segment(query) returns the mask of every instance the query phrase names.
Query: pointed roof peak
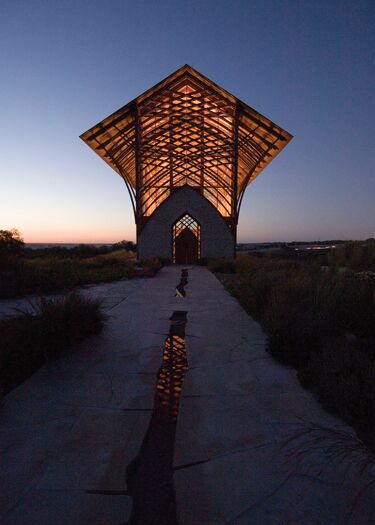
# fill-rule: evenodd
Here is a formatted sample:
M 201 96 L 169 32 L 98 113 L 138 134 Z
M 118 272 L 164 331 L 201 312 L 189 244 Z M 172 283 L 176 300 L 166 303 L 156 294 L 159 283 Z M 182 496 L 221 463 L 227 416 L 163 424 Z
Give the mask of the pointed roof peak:
M 138 96 L 134 101 L 141 102 L 148 98 L 161 89 L 172 84 L 185 76 L 189 76 L 220 94 L 220 95 L 234 103 L 238 100 L 235 96 L 218 85 L 189 64 L 185 64 L 170 74 L 161 81 Z
M 219 154 L 223 156 L 223 167 L 221 173 L 224 185 L 237 162 L 237 192 L 242 195 L 245 189 L 285 146 L 291 140 L 292 135 L 221 87 L 188 64 L 185 64 L 127 104 L 82 134 L 81 138 L 91 147 L 116 171 L 122 176 L 134 192 L 137 188 L 137 150 L 141 139 L 144 148 L 143 155 L 162 159 L 175 157 L 177 175 L 189 168 L 194 174 L 198 157 L 211 178 Z M 181 150 L 190 151 L 190 155 L 183 153 L 186 162 L 181 163 Z M 229 153 L 232 152 L 235 160 L 226 165 Z M 163 169 L 165 160 L 161 160 L 155 170 Z M 205 138 L 204 148 L 200 146 L 201 137 Z

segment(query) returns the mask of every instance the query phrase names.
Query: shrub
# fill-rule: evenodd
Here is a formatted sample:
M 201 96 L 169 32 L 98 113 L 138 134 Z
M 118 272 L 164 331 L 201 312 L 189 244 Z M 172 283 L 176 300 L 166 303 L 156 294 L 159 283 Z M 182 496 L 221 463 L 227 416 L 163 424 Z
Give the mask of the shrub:
M 55 300 L 42 298 L 38 302 L 31 304 L 29 310 L 19 311 L 16 315 L 0 319 L 0 373 L 1 393 L 4 394 L 35 372 L 46 360 L 59 355 L 71 344 L 82 340 L 90 335 L 99 333 L 103 327 L 105 319 L 99 300 L 85 299 L 74 293 Z
M 375 271 L 375 243 L 373 239 L 369 239 L 365 241 L 346 242 L 332 250 L 327 255 L 327 263 L 331 266 L 339 268 L 340 267 L 346 267 L 356 272 L 363 271 Z
M 83 259 L 73 258 L 43 257 L 33 258 L 19 258 L 13 262 L 12 268 L 6 274 L 0 271 L 0 297 L 11 297 L 19 295 L 47 293 L 95 282 L 104 282 L 132 276 L 135 258 L 133 253 L 123 249 Z
M 348 270 L 342 273 L 337 266 L 335 271 L 321 272 L 322 257 L 301 258 L 282 253 L 261 256 L 249 255 L 239 257 L 235 263 L 235 276 L 226 285 L 250 314 L 261 323 L 268 334 L 268 351 L 282 363 L 296 367 L 303 385 L 315 392 L 323 404 L 330 410 L 337 413 L 360 432 L 365 434 L 375 449 L 373 433 L 375 429 L 375 369 L 374 365 L 375 349 L 375 281 L 349 269 L 368 266 L 372 256 L 373 242 L 370 248 L 359 243 L 345 243 L 342 252 L 326 257 L 332 262 L 332 257 L 340 265 L 345 264 Z M 214 270 L 219 271 L 220 265 L 213 265 Z
M 127 251 L 134 252 L 134 254 L 137 250 L 137 247 L 135 243 L 131 241 L 129 241 L 123 240 L 119 242 L 112 245 L 112 250 L 124 249 Z
M 223 258 L 219 258 L 209 259 L 207 265 L 209 270 L 216 273 L 220 273 L 231 274 L 235 272 L 235 262 L 233 258 L 227 257 L 221 257 Z
M 325 343 L 319 352 L 312 353 L 309 359 L 299 371 L 299 377 L 303 385 L 315 392 L 320 400 L 330 411 L 338 413 L 341 417 L 360 431 L 375 432 L 375 365 L 374 361 L 375 347 L 375 341 L 361 341 L 355 338 L 343 336 Z
M 133 276 L 139 278 L 147 277 L 151 277 L 155 276 L 162 266 L 162 262 L 157 258 L 145 260 L 140 262 L 138 266 L 135 267 L 134 271 Z
M 84 259 L 101 255 L 116 251 L 124 250 L 128 252 L 136 252 L 136 245 L 130 241 L 123 241 L 110 245 L 100 245 L 80 244 L 76 246 L 68 247 L 59 245 L 36 248 L 24 248 L 24 255 L 31 259 L 36 258 L 47 258 L 52 257 L 61 259 L 65 258 L 74 259 Z

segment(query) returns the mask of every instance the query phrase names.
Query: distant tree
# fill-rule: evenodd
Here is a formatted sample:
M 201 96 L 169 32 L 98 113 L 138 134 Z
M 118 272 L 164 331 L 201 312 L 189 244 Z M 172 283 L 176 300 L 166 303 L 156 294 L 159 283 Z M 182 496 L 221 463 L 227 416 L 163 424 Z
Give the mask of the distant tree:
M 20 233 L 17 229 L 13 229 L 9 230 L 0 230 L 0 253 L 6 255 L 15 255 L 20 253 L 25 246 L 24 241 Z
M 123 240 L 119 242 L 112 245 L 112 249 L 118 250 L 119 249 L 126 249 L 126 250 L 135 252 L 136 250 L 136 245 L 134 242 L 130 241 Z
M 18 255 L 23 252 L 24 246 L 24 242 L 22 237 L 20 233 L 16 228 L 11 230 L 0 230 L 0 271 L 6 271 L 13 268 L 16 261 Z

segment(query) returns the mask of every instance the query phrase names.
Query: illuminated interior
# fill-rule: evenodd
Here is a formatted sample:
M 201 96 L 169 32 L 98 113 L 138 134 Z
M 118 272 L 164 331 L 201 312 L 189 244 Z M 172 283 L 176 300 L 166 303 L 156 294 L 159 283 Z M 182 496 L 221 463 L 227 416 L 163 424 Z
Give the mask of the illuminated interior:
M 212 82 L 187 64 L 146 92 L 83 134 L 81 138 L 103 158 L 125 181 L 131 197 L 137 224 L 140 228 L 145 221 L 174 190 L 185 185 L 196 188 L 218 211 L 230 226 L 235 226 L 243 194 L 246 188 L 264 168 L 292 138 L 290 134 Z
M 201 254 L 200 253 L 200 226 L 195 219 L 194 219 L 188 214 L 186 214 L 176 222 L 173 227 L 172 237 L 173 241 L 172 254 L 172 260 L 175 264 L 176 260 L 176 240 L 178 236 L 182 234 L 185 229 L 189 229 L 194 235 L 197 238 L 198 242 L 197 244 L 198 248 L 197 258 L 200 259 Z

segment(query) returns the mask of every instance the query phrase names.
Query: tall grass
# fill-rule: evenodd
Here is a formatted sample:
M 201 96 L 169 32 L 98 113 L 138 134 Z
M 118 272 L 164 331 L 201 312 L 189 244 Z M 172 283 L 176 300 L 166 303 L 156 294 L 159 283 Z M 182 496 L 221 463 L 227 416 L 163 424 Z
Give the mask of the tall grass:
M 371 271 L 375 245 L 371 241 L 369 249 L 365 243 L 350 243 L 349 249 L 345 244 L 342 251 L 302 258 L 281 253 L 268 256 L 243 255 L 235 261 L 235 276 L 225 284 L 248 312 L 262 324 L 269 336 L 268 351 L 283 364 L 296 367 L 302 384 L 314 392 L 327 409 L 339 415 L 359 432 L 362 438 L 375 449 L 375 280 L 363 279 L 362 271 Z M 347 271 L 340 271 L 343 266 Z
M 103 327 L 105 320 L 99 300 L 82 298 L 74 293 L 56 300 L 42 298 L 38 302 L 32 303 L 28 309 L 23 311 L 18 310 L 16 314 L 0 320 L 0 393 L 3 395 L 23 381 L 33 373 L 46 361 L 61 354 L 72 343 L 81 341 L 87 336 L 99 333 Z
M 6 298 L 31 294 L 42 294 L 71 288 L 91 283 L 114 281 L 125 277 L 130 279 L 135 273 L 135 253 L 124 249 L 89 257 L 67 257 L 64 251 L 64 256 L 14 257 L 5 271 L 0 272 L 0 298 Z
M 370 239 L 366 241 L 347 242 L 340 246 L 335 250 L 329 251 L 326 258 L 328 266 L 347 267 L 356 272 L 363 271 L 375 271 L 375 239 Z

